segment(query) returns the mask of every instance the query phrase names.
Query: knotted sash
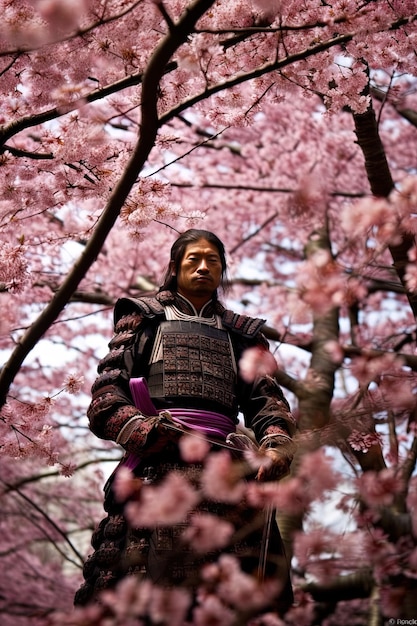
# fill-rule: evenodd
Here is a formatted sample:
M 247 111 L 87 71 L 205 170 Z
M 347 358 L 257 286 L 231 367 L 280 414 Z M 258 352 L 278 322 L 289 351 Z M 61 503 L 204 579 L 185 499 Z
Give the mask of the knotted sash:
M 170 408 L 168 412 L 164 411 L 158 411 L 155 407 L 150 397 L 146 379 L 142 377 L 130 379 L 130 389 L 135 406 L 146 416 L 154 416 L 159 414 L 171 416 L 174 422 L 181 426 L 195 430 L 208 436 L 214 436 L 225 440 L 229 433 L 235 429 L 235 425 L 232 419 L 222 414 L 204 410 L 176 408 Z
M 235 423 L 231 418 L 219 413 L 203 410 L 179 408 L 170 408 L 169 411 L 158 411 L 154 405 L 150 396 L 146 379 L 144 377 L 130 378 L 129 384 L 132 397 L 135 405 L 144 416 L 152 417 L 159 416 L 163 418 L 172 420 L 173 424 L 179 427 L 184 427 L 215 440 L 225 441 L 228 435 L 235 430 Z M 139 464 L 140 458 L 135 454 L 131 453 L 123 460 L 122 465 L 132 470 Z

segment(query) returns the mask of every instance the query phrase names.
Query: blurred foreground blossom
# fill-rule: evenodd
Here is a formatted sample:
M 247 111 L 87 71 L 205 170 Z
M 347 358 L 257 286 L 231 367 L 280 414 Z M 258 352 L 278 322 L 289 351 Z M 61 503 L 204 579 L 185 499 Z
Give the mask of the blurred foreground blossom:
M 135 477 L 131 470 L 126 467 L 120 467 L 117 471 L 113 486 L 116 499 L 120 502 L 124 502 L 138 493 L 142 484 L 142 480 Z
M 205 496 L 216 501 L 222 502 L 237 503 L 241 501 L 244 496 L 246 488 L 246 484 L 242 479 L 241 471 L 238 465 L 234 464 L 228 453 L 224 451 L 210 454 L 207 459 L 202 477 L 202 488 Z
M 157 486 L 148 485 L 141 490 L 139 501 L 129 502 L 126 506 L 125 512 L 128 520 L 133 526 L 137 526 L 152 527 L 156 525 L 167 525 L 181 523 L 186 519 L 188 513 L 197 505 L 200 498 L 198 493 L 183 475 L 174 471 L 167 475 L 165 479 Z
M 252 506 L 259 507 L 271 506 L 287 513 L 296 515 L 309 510 L 314 500 L 321 501 L 326 497 L 327 492 L 336 489 L 341 482 L 341 475 L 333 468 L 331 459 L 321 449 L 305 455 L 302 460 L 297 475 L 280 482 L 258 483 L 249 483 L 246 494 L 249 502 Z
M 179 442 L 179 445 L 182 459 L 188 463 L 195 463 L 203 461 L 207 455 L 210 449 L 210 445 L 203 435 L 199 436 L 188 435 L 182 436 Z
M 278 367 L 277 363 L 273 355 L 268 351 L 257 346 L 245 350 L 239 362 L 239 367 L 241 376 L 246 382 L 251 383 L 259 376 L 272 375 Z
M 190 543 L 195 550 L 200 553 L 208 552 L 214 550 L 225 547 L 228 543 L 235 529 L 232 524 L 219 518 L 218 516 L 207 513 L 200 513 L 192 515 L 189 526 L 185 530 L 183 534 L 183 538 Z
M 250 575 L 242 571 L 238 560 L 233 556 L 229 554 L 222 554 L 216 563 L 207 564 L 203 569 L 202 573 L 204 581 L 216 586 L 216 594 L 218 598 L 239 611 L 249 611 L 267 606 L 271 600 L 279 591 L 281 583 L 277 580 L 269 580 L 261 581 L 256 577 Z
M 368 505 L 372 507 L 377 507 L 392 504 L 395 495 L 401 492 L 403 485 L 403 481 L 397 474 L 394 468 L 386 468 L 378 472 L 369 471 L 360 476 L 357 482 L 359 490 L 361 496 Z
M 208 594 L 201 598 L 199 605 L 194 609 L 193 614 L 194 622 L 195 626 L 206 626 L 210 625 L 217 626 L 231 626 L 236 623 L 236 613 L 229 608 L 214 594 Z
M 68 31 L 77 27 L 81 18 L 86 10 L 87 4 L 85 0 L 38 0 L 37 4 L 37 8 L 41 16 L 49 23 L 50 27 Z
M 172 626 L 178 626 L 182 625 L 191 602 L 190 593 L 185 589 L 181 588 L 173 589 L 163 588 L 153 584 L 149 581 L 142 581 L 139 585 L 136 576 L 129 576 L 119 583 L 116 590 L 103 592 L 101 599 L 103 603 L 116 618 L 111 621 L 103 621 L 99 624 L 123 625 L 138 625 L 144 623 L 139 619 L 149 615 L 152 624 L 168 624 Z

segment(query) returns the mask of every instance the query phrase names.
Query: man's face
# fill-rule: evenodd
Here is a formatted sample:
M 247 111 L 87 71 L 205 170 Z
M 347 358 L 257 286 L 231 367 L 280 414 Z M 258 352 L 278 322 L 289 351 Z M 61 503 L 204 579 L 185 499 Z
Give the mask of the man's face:
M 179 271 L 177 275 L 177 291 L 192 302 L 196 299 L 200 300 L 205 298 L 209 299 L 220 284 L 222 272 L 222 266 L 220 256 L 216 246 L 204 239 L 201 239 L 196 242 L 188 244 L 185 250 L 184 256 L 180 264 Z

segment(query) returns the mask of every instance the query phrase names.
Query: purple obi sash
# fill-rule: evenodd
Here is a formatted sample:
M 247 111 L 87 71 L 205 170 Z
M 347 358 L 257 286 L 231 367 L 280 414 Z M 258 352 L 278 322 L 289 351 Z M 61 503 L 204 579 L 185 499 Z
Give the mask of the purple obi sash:
M 174 408 L 168 411 L 169 415 L 173 418 L 174 423 L 199 432 L 210 437 L 225 439 L 229 433 L 235 430 L 235 425 L 232 419 L 219 413 L 202 410 Z
M 173 408 L 166 412 L 173 418 L 175 423 L 200 432 L 209 436 L 216 436 L 225 439 L 229 433 L 235 431 L 235 423 L 231 418 L 219 413 L 209 411 L 194 409 Z M 137 378 L 131 378 L 129 382 L 131 394 L 136 407 L 146 416 L 155 416 L 163 412 L 157 410 L 150 397 L 146 379 L 142 377 Z
M 166 413 L 167 418 L 172 418 L 173 423 L 198 432 L 210 438 L 224 441 L 229 434 L 235 431 L 235 424 L 232 418 L 226 416 L 215 412 L 193 409 L 174 408 L 164 411 L 159 411 L 154 405 L 150 397 L 147 383 L 145 378 L 141 377 L 137 378 L 131 378 L 129 382 L 131 394 L 135 405 L 145 416 L 155 416 Z M 138 464 L 140 459 L 135 455 L 131 453 L 124 460 L 122 464 L 130 469 L 134 469 Z

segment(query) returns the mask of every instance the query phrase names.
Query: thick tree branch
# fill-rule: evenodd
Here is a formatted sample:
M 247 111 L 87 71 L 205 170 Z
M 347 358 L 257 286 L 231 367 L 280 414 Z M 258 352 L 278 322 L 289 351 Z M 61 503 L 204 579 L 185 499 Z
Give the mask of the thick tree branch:
M 409 108 L 404 108 L 399 105 L 394 101 L 388 99 L 389 104 L 393 107 L 398 114 L 409 122 L 414 126 L 417 127 L 417 111 Z M 371 86 L 370 91 L 371 95 L 377 100 L 384 103 L 387 99 L 388 95 L 385 91 L 376 87 Z
M 335 602 L 352 599 L 368 597 L 371 593 L 374 583 L 371 570 L 364 569 L 352 574 L 339 577 L 326 584 L 315 583 L 313 582 L 302 585 L 303 590 L 311 595 L 316 601 L 325 602 Z
M 308 57 L 336 46 L 345 44 L 353 38 L 354 34 L 347 34 L 342 36 L 338 36 L 304 50 L 296 54 L 291 55 L 280 61 L 269 63 L 248 73 L 242 73 L 232 79 L 223 82 L 206 89 L 198 94 L 173 108 L 160 118 L 161 126 L 199 102 L 217 93 L 276 70 Z M 42 113 L 25 117 L 15 121 L 0 130 L 0 147 L 13 136 L 25 129 L 47 122 L 62 116 L 62 109 L 56 107 Z M 93 102 L 125 88 L 139 84 L 143 81 L 143 73 L 138 73 L 130 76 L 105 88 L 97 90 L 82 99 L 86 102 Z M 77 108 L 80 102 L 76 101 L 68 106 L 66 110 L 68 112 Z M 170 71 L 175 67 L 164 65 L 163 73 Z
M 17 494 L 38 513 L 41 517 L 45 519 L 48 524 L 54 531 L 58 533 L 68 545 L 79 560 L 79 562 L 83 563 L 83 557 L 77 549 L 69 539 L 67 535 L 56 523 L 47 513 L 43 508 L 35 503 L 32 499 L 27 496 L 18 488 L 14 488 L 13 491 Z M 5 487 L 9 488 L 9 485 L 5 482 L 2 481 Z M 42 531 L 47 535 L 46 530 Z M 49 536 L 48 538 L 50 541 L 51 539 Z
M 31 128 L 58 118 L 63 116 L 62 108 L 55 107 L 44 112 L 23 117 L 10 123 L 0 128 L 0 151 L 10 150 L 10 147 L 4 145 L 4 143 L 14 136 L 26 129 Z M 82 98 L 84 102 L 91 103 L 99 100 L 118 92 L 123 89 L 141 84 L 143 77 L 143 72 L 139 72 L 131 75 L 103 88 L 98 89 Z M 66 114 L 77 109 L 81 101 L 78 100 L 66 106 Z
M 8 152 L 14 156 L 19 157 L 23 157 L 28 158 L 34 160 L 50 160 L 54 158 L 53 153 L 47 153 L 31 152 L 24 150 L 18 149 L 8 145 L 4 145 L 0 151 L 1 152 Z
M 159 82 L 169 60 L 176 49 L 184 42 L 198 20 L 212 4 L 215 0 L 195 0 L 187 9 L 176 24 L 175 29 L 164 38 L 156 49 L 143 76 L 141 133 L 135 148 L 122 176 L 111 195 L 93 233 L 80 257 L 51 301 L 20 340 L 0 374 L 0 407 L 5 403 L 8 391 L 25 358 L 62 311 L 98 255 L 119 214 L 122 207 L 147 159 L 152 148 L 161 122 L 158 118 L 157 107 Z
M 358 143 L 363 153 L 365 161 L 365 167 L 372 193 L 376 196 L 383 197 L 388 197 L 394 188 L 394 184 L 386 157 L 385 151 L 380 137 L 374 110 L 371 101 L 368 110 L 362 114 L 353 114 Z M 415 244 L 415 239 L 412 233 L 401 232 L 401 243 L 395 245 L 391 244 L 389 248 L 393 259 L 393 266 L 403 286 L 415 318 L 417 318 L 417 294 L 409 291 L 404 278 L 407 265 L 409 261 L 408 254 Z
M 300 402 L 300 420 L 299 425 L 301 430 L 307 430 L 320 428 L 328 424 L 330 416 L 330 403 L 333 396 L 335 372 L 339 366 L 330 359 L 325 346 L 331 340 L 338 341 L 339 337 L 338 309 L 334 307 L 324 314 L 313 314 L 313 332 L 312 353 L 307 384 L 309 391 L 304 401 Z M 327 229 L 323 229 L 312 234 L 306 249 L 306 257 L 308 258 L 320 250 L 331 252 Z

